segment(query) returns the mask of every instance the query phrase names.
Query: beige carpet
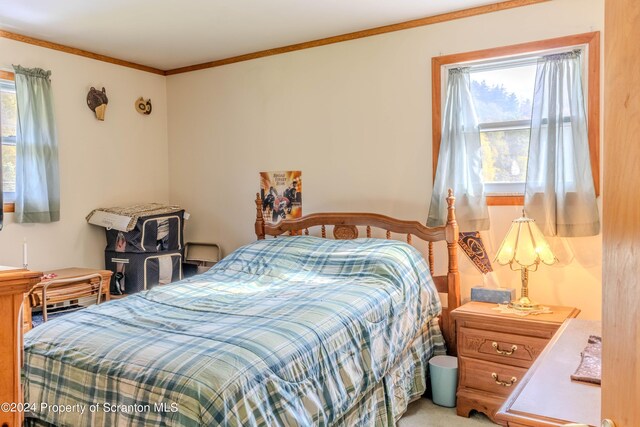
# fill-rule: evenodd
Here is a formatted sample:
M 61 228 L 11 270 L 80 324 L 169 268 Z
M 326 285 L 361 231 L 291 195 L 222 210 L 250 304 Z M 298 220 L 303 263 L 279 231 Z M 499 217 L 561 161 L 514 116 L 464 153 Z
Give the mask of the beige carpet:
M 407 411 L 399 421 L 398 427 L 473 427 L 494 426 L 494 424 L 483 414 L 473 412 L 470 418 L 466 418 L 457 416 L 455 408 L 448 408 L 437 406 L 430 399 L 422 398 L 410 404 Z

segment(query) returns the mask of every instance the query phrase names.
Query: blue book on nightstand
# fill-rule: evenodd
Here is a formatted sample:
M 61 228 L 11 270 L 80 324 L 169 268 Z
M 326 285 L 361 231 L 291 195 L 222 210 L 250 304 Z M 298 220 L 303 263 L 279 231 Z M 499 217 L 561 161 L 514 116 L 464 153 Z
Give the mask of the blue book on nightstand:
M 515 299 L 516 294 L 516 290 L 512 288 L 511 289 L 501 288 L 471 287 L 471 301 L 490 302 L 498 304 L 507 303 Z

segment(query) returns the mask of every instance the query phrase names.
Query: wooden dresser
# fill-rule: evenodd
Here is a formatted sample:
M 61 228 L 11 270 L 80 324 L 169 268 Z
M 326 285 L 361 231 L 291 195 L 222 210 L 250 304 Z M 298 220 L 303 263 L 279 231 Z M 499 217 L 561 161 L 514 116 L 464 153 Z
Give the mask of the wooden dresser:
M 513 314 L 503 314 L 493 309 L 497 305 L 492 303 L 470 302 L 454 310 L 451 314 L 455 326 L 459 368 L 459 379 L 457 395 L 457 415 L 468 417 L 472 409 L 484 413 L 493 420 L 497 411 L 548 343 L 558 329 L 566 319 L 576 317 L 580 312 L 577 308 L 551 306 L 552 313 L 548 314 L 521 316 Z
M 6 267 L 0 267 L 0 314 L 0 358 L 0 403 L 18 404 L 22 402 L 22 393 L 20 383 L 20 374 L 22 345 L 21 320 L 21 310 L 25 295 L 33 285 L 39 282 L 42 273 Z M 18 411 L 0 411 L 0 427 L 17 427 L 22 425 L 22 413 Z
M 581 361 L 581 353 L 587 344 L 590 335 L 601 336 L 601 322 L 592 320 L 570 319 L 563 324 L 544 351 L 496 415 L 496 420 L 504 426 L 518 427 L 564 426 L 569 423 L 579 423 L 591 426 L 599 426 L 601 421 L 601 390 L 599 385 L 571 380 L 571 375 L 575 372 Z

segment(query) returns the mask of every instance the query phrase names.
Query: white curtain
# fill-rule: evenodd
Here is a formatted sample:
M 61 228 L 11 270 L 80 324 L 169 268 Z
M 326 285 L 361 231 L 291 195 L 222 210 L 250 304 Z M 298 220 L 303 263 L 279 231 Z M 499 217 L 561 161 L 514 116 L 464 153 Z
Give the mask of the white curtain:
M 590 161 L 587 125 L 581 76 L 581 51 L 545 56 L 538 61 L 532 112 L 532 122 L 525 195 L 525 209 L 528 215 L 534 219 L 546 236 L 574 237 L 595 235 L 599 233 L 600 225 Z
M 16 141 L 16 186 L 15 221 L 19 223 L 46 223 L 58 221 L 60 216 L 60 200 L 58 158 L 58 146 L 56 136 L 50 76 L 51 72 L 37 68 L 29 69 L 14 65 L 18 117 Z
M 447 189 L 452 188 L 456 199 L 456 217 L 461 231 L 489 230 L 489 218 L 482 180 L 482 164 L 479 125 L 470 90 L 470 81 L 468 68 L 449 69 L 448 76 L 445 107 L 443 115 L 442 134 L 436 174 L 431 201 L 427 225 L 431 227 L 445 225 L 447 216 Z

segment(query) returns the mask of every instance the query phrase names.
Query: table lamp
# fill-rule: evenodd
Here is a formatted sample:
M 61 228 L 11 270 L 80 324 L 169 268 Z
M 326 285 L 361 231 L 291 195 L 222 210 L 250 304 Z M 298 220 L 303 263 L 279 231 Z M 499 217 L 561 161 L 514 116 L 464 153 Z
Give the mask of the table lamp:
M 494 261 L 501 265 L 509 265 L 512 270 L 520 270 L 522 283 L 521 296 L 519 300 L 510 301 L 509 307 L 522 311 L 540 309 L 540 305 L 531 301 L 528 296 L 528 272 L 537 270 L 540 263 L 551 265 L 558 261 L 552 251 L 548 243 L 533 219 L 526 217 L 523 210 L 523 216 L 514 220 L 495 257 Z

